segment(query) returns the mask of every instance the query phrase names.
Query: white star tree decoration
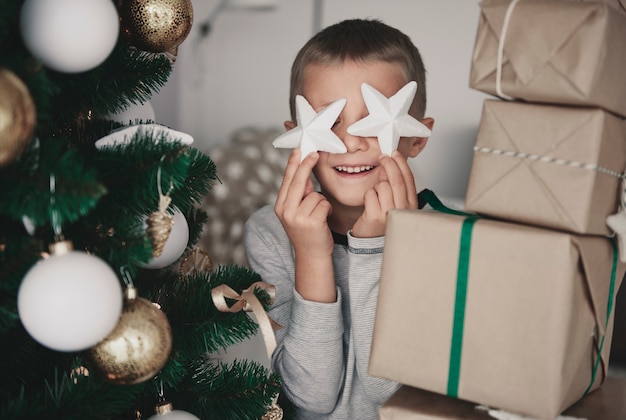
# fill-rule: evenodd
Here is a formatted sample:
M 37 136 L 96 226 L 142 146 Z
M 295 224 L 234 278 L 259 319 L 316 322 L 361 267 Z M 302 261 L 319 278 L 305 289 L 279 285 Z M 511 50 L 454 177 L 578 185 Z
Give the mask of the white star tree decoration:
M 381 153 L 389 155 L 397 148 L 400 137 L 429 137 L 432 133 L 427 127 L 408 113 L 417 89 L 417 84 L 414 80 L 404 86 L 394 95 L 388 98 L 367 83 L 361 84 L 361 90 L 369 115 L 351 125 L 347 130 L 349 134 L 362 137 L 376 136 L 379 140 Z
M 618 242 L 618 247 L 620 254 L 620 259 L 622 262 L 626 262 L 626 179 L 624 179 L 622 186 L 622 203 L 620 206 L 618 213 L 608 216 L 606 221 L 608 226 L 615 232 Z
M 274 147 L 281 148 L 295 148 L 299 147 L 301 150 L 301 162 L 310 152 L 320 151 L 324 151 L 332 153 L 345 153 L 347 150 L 343 142 L 331 129 L 346 104 L 346 99 L 342 98 L 332 103 L 317 113 L 303 96 L 297 94 L 296 99 L 296 112 L 297 126 L 281 135 L 273 141 Z

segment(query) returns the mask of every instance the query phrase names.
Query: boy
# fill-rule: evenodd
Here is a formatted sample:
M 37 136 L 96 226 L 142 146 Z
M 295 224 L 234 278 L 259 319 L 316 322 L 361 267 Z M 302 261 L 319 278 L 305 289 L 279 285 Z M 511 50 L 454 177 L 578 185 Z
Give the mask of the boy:
M 401 138 L 397 150 L 390 156 L 381 154 L 377 137 L 360 137 L 349 135 L 346 128 L 369 114 L 361 93 L 361 84 L 365 82 L 389 98 L 410 81 L 417 81 L 417 91 L 409 113 L 430 129 L 434 119 L 424 117 L 426 101 L 425 72 L 419 52 L 406 35 L 376 20 L 353 19 L 330 26 L 313 37 L 299 52 L 292 67 L 290 95 L 291 121 L 284 122 L 287 130 L 296 125 L 295 96 L 302 94 L 317 112 L 338 99 L 345 98 L 346 103 L 332 129 L 346 147 L 347 153 L 313 152 L 301 161 L 299 149 L 295 149 L 289 158 L 274 208 L 266 207 L 253 214 L 246 224 L 245 247 L 250 266 L 266 282 L 276 286 L 276 299 L 269 315 L 285 328 L 276 332 L 278 345 L 271 360 L 273 368 L 283 379 L 283 393 L 298 409 L 298 418 L 327 419 L 378 419 L 378 410 L 399 385 L 367 374 L 378 291 L 387 211 L 396 208 L 417 208 L 417 194 L 413 176 L 406 158 L 417 156 L 425 147 L 427 138 Z M 311 178 L 312 173 L 319 183 L 322 192 L 315 192 Z

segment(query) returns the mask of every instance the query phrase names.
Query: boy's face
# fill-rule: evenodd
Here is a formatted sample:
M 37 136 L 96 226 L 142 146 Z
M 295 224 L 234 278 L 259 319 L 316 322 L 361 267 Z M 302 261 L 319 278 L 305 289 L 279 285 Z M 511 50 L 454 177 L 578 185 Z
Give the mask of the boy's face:
M 363 198 L 365 191 L 379 182 L 382 169 L 379 165 L 379 157 L 381 153 L 377 137 L 359 137 L 348 134 L 346 128 L 369 114 L 361 93 L 361 83 L 367 83 L 389 98 L 393 95 L 409 81 L 402 70 L 398 65 L 382 61 L 358 62 L 348 60 L 339 65 L 310 65 L 305 69 L 303 81 L 303 95 L 317 112 L 338 99 L 345 98 L 347 102 L 332 129 L 347 147 L 347 153 L 333 154 L 326 152 L 319 152 L 320 158 L 314 170 L 315 175 L 324 193 L 336 210 L 337 204 L 349 207 L 363 206 Z M 397 150 L 406 158 L 415 156 L 424 148 L 427 138 L 401 138 Z M 432 128 L 432 119 L 424 119 L 423 123 Z M 292 128 L 293 124 L 286 123 L 287 129 Z

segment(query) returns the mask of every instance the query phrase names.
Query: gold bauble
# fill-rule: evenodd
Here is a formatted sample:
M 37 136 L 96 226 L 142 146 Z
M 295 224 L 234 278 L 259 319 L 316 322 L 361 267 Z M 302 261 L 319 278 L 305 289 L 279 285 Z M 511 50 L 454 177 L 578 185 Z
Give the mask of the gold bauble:
M 282 420 L 283 418 L 283 411 L 281 407 L 276 403 L 274 403 L 270 408 L 266 414 L 264 414 L 261 420 Z
M 206 252 L 199 248 L 194 248 L 186 253 L 181 259 L 179 267 L 179 274 L 181 278 L 191 275 L 196 275 L 201 273 L 213 271 L 214 267 L 214 264 L 212 260 Z
M 151 379 L 158 374 L 169 358 L 172 346 L 172 333 L 170 325 L 164 313 L 153 303 L 136 295 L 136 290 L 131 287 L 127 291 L 121 316 L 116 327 L 105 339 L 90 349 L 90 356 L 95 365 L 96 370 L 109 380 L 118 384 L 136 384 Z
M 122 31 L 132 45 L 142 50 L 155 53 L 163 53 L 175 50 L 183 42 L 190 32 L 193 21 L 193 10 L 191 0 L 117 0 L 118 12 L 119 12 Z
M 174 222 L 174 217 L 162 211 L 157 211 L 150 214 L 146 220 L 148 236 L 153 246 L 152 257 L 158 257 L 162 254 L 163 249 L 172 229 Z
M 29 91 L 25 84 L 12 72 L 4 68 L 0 68 L 0 167 L 1 167 L 12 161 L 20 155 L 30 142 L 35 127 L 36 119 L 36 113 L 35 106 Z

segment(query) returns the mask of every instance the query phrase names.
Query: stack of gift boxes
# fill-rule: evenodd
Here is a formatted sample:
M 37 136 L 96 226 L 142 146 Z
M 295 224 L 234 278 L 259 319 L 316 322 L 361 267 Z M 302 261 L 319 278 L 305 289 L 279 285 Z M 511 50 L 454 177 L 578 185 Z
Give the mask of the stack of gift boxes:
M 552 419 L 603 384 L 607 375 L 613 324 L 614 300 L 626 266 L 621 260 L 614 226 L 607 225 L 607 218 L 621 219 L 623 207 L 626 160 L 626 7 L 617 0 L 482 0 L 469 87 L 498 96 L 484 102 L 465 204 L 465 212 L 445 210 L 432 196 L 434 211 L 394 210 L 389 217 L 369 374 L 445 396 L 450 401 L 463 400 L 535 418 Z

